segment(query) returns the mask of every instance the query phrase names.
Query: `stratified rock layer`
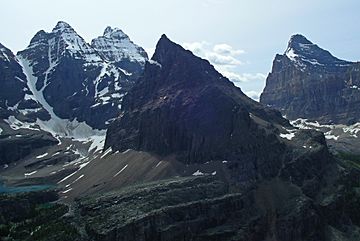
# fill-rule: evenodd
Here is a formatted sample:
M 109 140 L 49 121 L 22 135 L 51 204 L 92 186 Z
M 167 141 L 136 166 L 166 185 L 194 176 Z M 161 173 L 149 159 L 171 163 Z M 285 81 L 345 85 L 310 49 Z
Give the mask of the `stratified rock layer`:
M 333 56 L 327 51 L 322 49 L 308 40 L 304 37 L 300 35 L 294 35 L 289 42 L 287 49 L 283 55 L 276 55 L 271 72 L 268 76 L 266 82 L 266 86 L 260 98 L 260 102 L 270 106 L 279 110 L 290 119 L 304 118 L 318 121 L 322 123 L 334 123 L 351 124 L 360 121 L 360 64 L 341 60 Z

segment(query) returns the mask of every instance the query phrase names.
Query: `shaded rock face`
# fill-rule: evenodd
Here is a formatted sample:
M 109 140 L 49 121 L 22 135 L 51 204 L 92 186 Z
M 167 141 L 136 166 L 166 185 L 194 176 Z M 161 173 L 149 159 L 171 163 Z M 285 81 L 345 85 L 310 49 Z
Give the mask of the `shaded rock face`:
M 157 45 L 156 51 L 151 61 L 146 64 L 144 75 L 124 99 L 122 116 L 109 126 L 105 147 L 122 151 L 128 149 L 142 150 L 156 153 L 163 156 L 174 155 L 180 160 L 186 163 L 203 163 L 213 160 L 241 161 L 241 169 L 247 169 L 250 176 L 255 176 L 256 170 L 260 169 L 265 176 L 273 172 L 265 160 L 276 159 L 274 166 L 279 165 L 280 161 L 279 155 L 286 147 L 278 141 L 275 135 L 277 131 L 276 125 L 288 125 L 287 121 L 281 117 L 279 112 L 266 109 L 260 104 L 253 101 L 244 95 L 241 90 L 215 70 L 207 61 L 195 56 L 170 40 L 163 35 Z
M 42 104 L 50 115 L 55 115 L 62 119 L 67 119 L 72 120 L 76 119 L 80 122 L 85 122 L 93 128 L 105 129 L 107 121 L 117 116 L 120 110 L 120 106 L 123 96 L 133 84 L 135 78 L 132 78 L 131 69 L 125 70 L 120 68 L 113 56 L 123 55 L 123 51 L 129 54 L 137 55 L 139 62 L 133 62 L 132 59 L 125 58 L 120 61 L 124 66 L 128 61 L 133 67 L 137 75 L 141 73 L 145 62 L 147 58 L 142 49 L 138 47 L 127 38 L 128 42 L 128 49 L 117 48 L 111 49 L 111 40 L 116 38 L 112 35 L 108 35 L 110 43 L 104 46 L 112 50 L 107 52 L 102 46 L 95 48 L 85 42 L 83 38 L 77 34 L 71 26 L 64 22 L 59 22 L 50 33 L 39 31 L 33 38 L 27 48 L 17 54 L 19 61 L 23 67 L 28 77 L 29 85 L 36 99 L 41 99 Z M 93 42 L 98 43 L 95 39 Z
M 11 115 L 15 115 L 15 110 L 24 111 L 23 115 L 29 117 L 31 115 L 45 120 L 50 117 L 45 114 L 44 116 L 44 111 L 37 101 L 32 98 L 32 94 L 27 85 L 26 77 L 15 55 L 8 49 L 4 46 L 0 44 L 0 81 L 1 85 L 0 94 L 0 119 L 6 119 Z M 32 113 L 27 113 L 30 111 Z
M 267 78 L 265 88 L 260 98 L 260 102 L 270 106 L 279 110 L 290 119 L 305 118 L 318 121 L 322 123 L 335 123 L 350 124 L 359 121 L 360 117 L 359 100 L 360 102 L 360 82 L 359 75 L 360 71 L 359 64 L 338 59 L 319 47 L 300 35 L 293 35 L 290 40 L 287 49 L 283 55 L 276 55 L 271 72 Z
M 57 144 L 59 142 L 54 138 L 49 133 L 37 131 L 30 131 L 25 135 L 14 136 L 6 135 L 0 135 L 0 165 L 7 164 L 18 160 L 32 153 L 36 149 Z
M 25 95 L 24 90 L 27 86 L 25 80 L 26 78 L 22 72 L 21 66 L 17 63 L 16 58 L 12 52 L 4 46 L 0 44 L 0 80 L 2 88 L 0 94 L 0 104 L 1 108 L 5 109 L 9 106 L 13 106 L 23 99 Z

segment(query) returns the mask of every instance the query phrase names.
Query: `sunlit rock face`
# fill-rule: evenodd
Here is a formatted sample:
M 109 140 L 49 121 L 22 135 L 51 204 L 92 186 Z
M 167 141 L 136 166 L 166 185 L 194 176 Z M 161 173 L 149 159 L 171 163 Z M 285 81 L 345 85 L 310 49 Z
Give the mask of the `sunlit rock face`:
M 108 120 L 118 116 L 123 96 L 131 87 L 139 74 L 142 73 L 143 67 L 147 57 L 141 48 L 131 42 L 129 38 L 119 29 L 107 28 L 103 36 L 93 40 L 93 45 L 88 44 L 70 25 L 64 22 L 58 22 L 54 29 L 49 33 L 40 31 L 35 35 L 26 49 L 18 53 L 18 58 L 29 78 L 29 84 L 35 97 L 40 99 L 41 104 L 47 106 L 46 110 L 62 119 L 76 120 L 80 122 L 84 122 L 94 128 L 105 129 Z M 121 48 L 115 40 L 126 41 L 119 35 L 126 36 L 127 48 Z M 123 67 L 128 63 L 133 69 Z M 128 56 L 136 56 L 136 62 Z M 124 56 L 121 60 L 119 56 Z

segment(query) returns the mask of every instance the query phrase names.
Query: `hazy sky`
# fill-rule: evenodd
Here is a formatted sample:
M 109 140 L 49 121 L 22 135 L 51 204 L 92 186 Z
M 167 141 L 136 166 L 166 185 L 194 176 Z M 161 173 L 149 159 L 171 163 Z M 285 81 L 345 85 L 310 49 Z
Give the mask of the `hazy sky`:
M 166 34 L 169 38 L 200 55 L 207 58 L 222 72 L 235 79 L 244 92 L 254 95 L 262 91 L 264 84 L 264 79 L 271 69 L 272 61 L 276 53 L 284 53 L 289 37 L 295 33 L 302 33 L 310 40 L 333 53 L 337 57 L 353 61 L 360 60 L 360 33 L 359 29 L 360 17 L 360 0 L 201 0 L 132 0 L 128 1 L 110 0 L 61 0 L 57 1 L 43 0 L 1 0 L 0 29 L 0 42 L 15 52 L 25 48 L 35 33 L 39 30 L 51 31 L 59 20 L 66 21 L 82 36 L 89 42 L 93 38 L 101 35 L 106 26 L 120 27 L 133 41 L 151 52 L 162 33 Z

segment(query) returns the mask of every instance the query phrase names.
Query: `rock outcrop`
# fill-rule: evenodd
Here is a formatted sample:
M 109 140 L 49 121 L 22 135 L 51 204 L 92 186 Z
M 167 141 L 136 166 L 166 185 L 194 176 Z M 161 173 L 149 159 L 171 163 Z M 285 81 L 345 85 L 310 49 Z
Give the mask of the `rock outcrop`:
M 287 49 L 283 55 L 276 55 L 271 72 L 267 78 L 265 88 L 260 98 L 260 102 L 270 106 L 279 110 L 290 119 L 304 118 L 318 121 L 321 123 L 352 124 L 360 120 L 360 67 L 358 63 L 341 60 L 333 56 L 327 51 L 322 49 L 308 40 L 304 36 L 298 35 L 293 35 L 290 40 Z

